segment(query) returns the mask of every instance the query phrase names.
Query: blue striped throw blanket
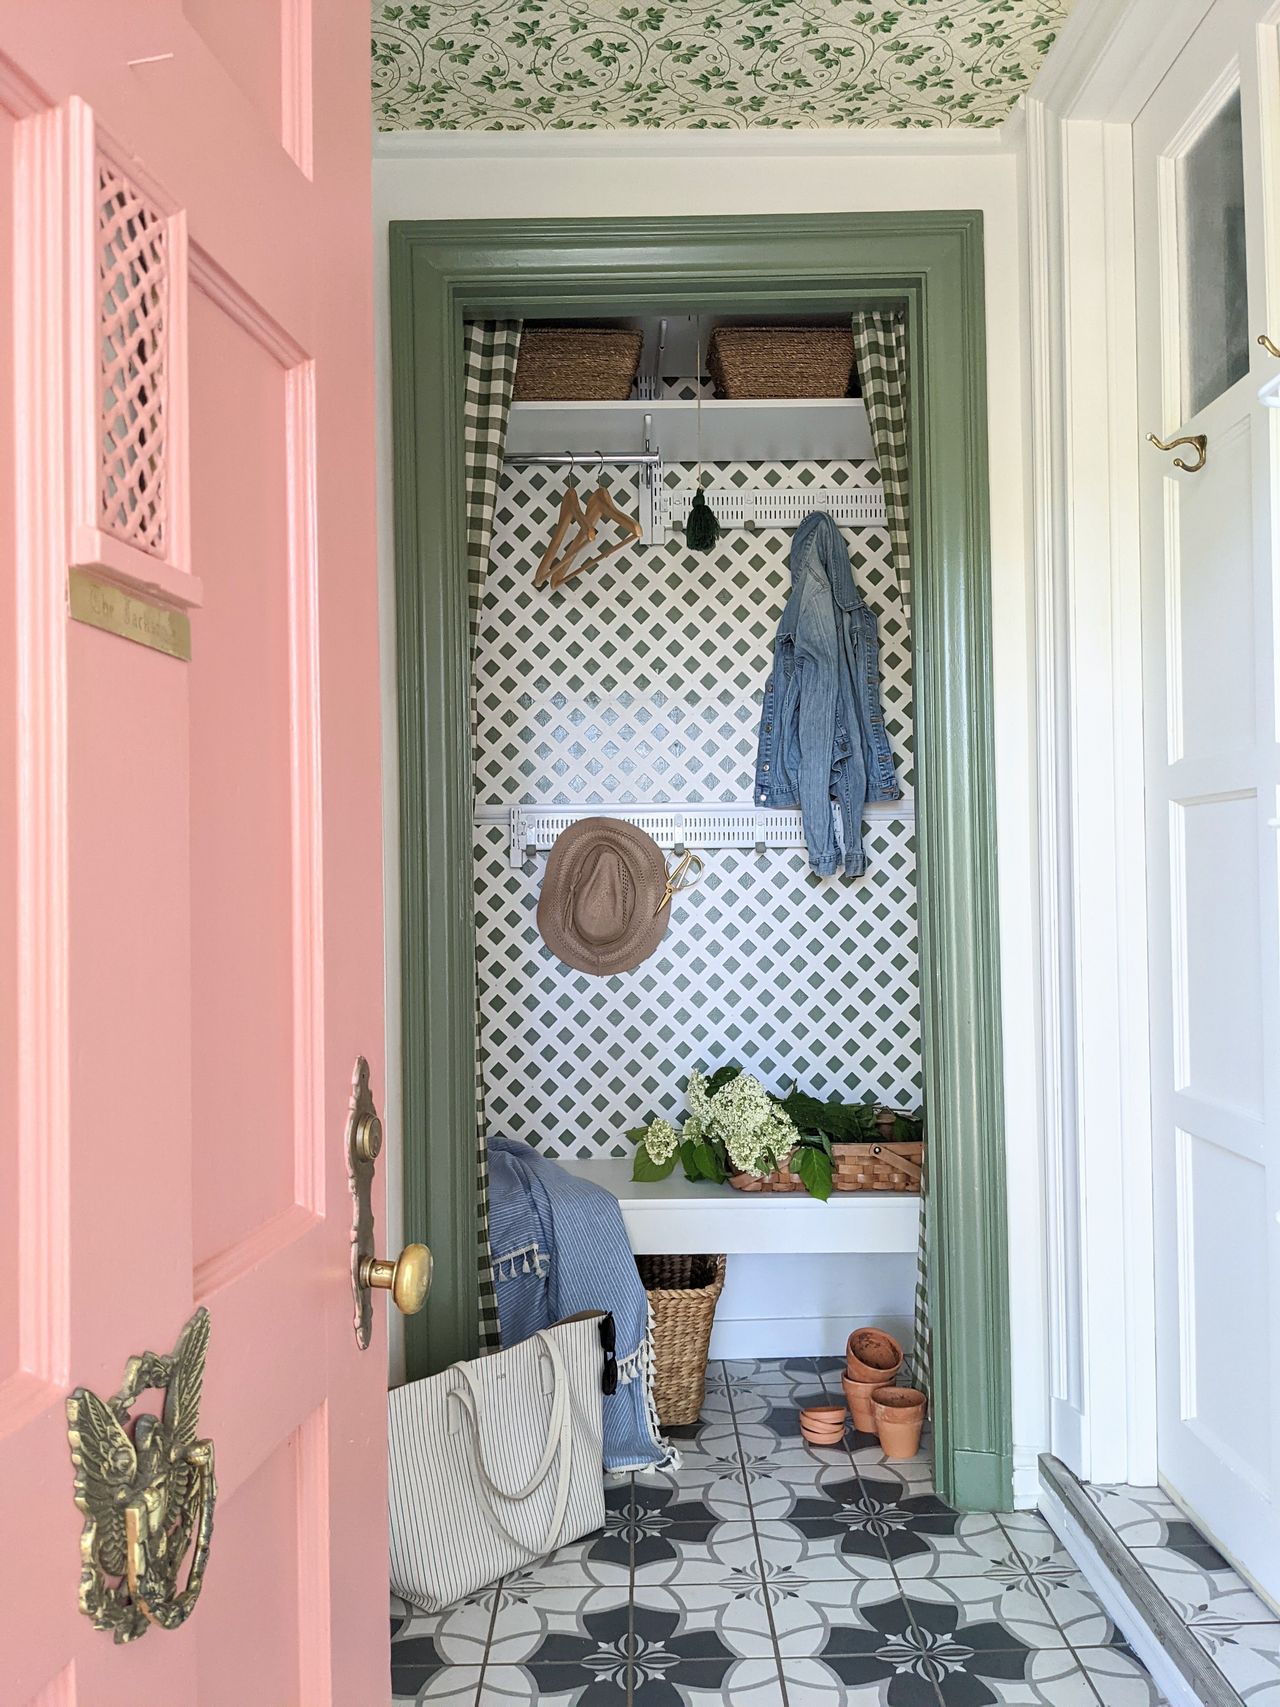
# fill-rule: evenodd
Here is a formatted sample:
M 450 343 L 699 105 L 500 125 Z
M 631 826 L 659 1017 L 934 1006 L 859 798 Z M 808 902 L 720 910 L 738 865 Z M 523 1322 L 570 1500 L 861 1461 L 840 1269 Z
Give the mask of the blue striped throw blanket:
M 489 1138 L 490 1195 L 489 1234 L 503 1348 L 582 1310 L 612 1312 L 616 1328 L 617 1390 L 604 1398 L 604 1468 L 612 1472 L 663 1466 L 678 1460 L 660 1434 L 652 1392 L 652 1349 L 648 1300 L 637 1270 L 617 1199 L 609 1191 L 572 1175 L 522 1141 Z

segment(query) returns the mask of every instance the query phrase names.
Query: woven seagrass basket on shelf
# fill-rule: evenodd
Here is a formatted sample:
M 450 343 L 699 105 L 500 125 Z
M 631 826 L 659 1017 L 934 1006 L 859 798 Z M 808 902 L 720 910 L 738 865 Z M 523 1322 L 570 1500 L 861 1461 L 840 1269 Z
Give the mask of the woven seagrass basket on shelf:
M 891 1142 L 837 1143 L 833 1144 L 833 1192 L 859 1192 L 874 1191 L 919 1192 L 924 1150 L 923 1142 L 895 1143 Z M 760 1177 L 748 1174 L 730 1175 L 729 1184 L 744 1192 L 793 1192 L 806 1190 L 801 1178 L 789 1168 Z
M 635 1257 L 653 1316 L 654 1396 L 660 1422 L 665 1428 L 697 1422 L 703 1404 L 709 1345 L 716 1308 L 725 1281 L 726 1256 L 652 1254 Z
M 643 334 L 638 330 L 602 327 L 526 327 L 520 341 L 513 395 L 516 402 L 551 401 L 625 401 L 630 396 L 641 354 Z
M 868 1142 L 837 1142 L 833 1144 L 833 1192 L 891 1191 L 920 1193 L 924 1153 L 924 1141 L 897 1142 L 891 1138 L 896 1117 L 893 1110 L 882 1109 L 875 1118 L 883 1136 Z M 794 1192 L 806 1189 L 800 1177 L 788 1167 L 762 1177 L 746 1174 L 730 1175 L 729 1183 L 737 1189 L 747 1192 Z
M 716 327 L 709 341 L 707 366 L 720 396 L 726 399 L 817 398 L 842 398 L 848 395 L 855 360 L 852 328 L 828 327 Z

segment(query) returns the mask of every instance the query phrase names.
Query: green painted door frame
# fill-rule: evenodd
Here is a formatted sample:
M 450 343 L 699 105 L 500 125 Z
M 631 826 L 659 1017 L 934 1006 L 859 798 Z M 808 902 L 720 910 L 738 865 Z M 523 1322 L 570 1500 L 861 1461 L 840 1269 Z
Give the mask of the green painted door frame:
M 994 816 L 982 216 L 978 211 L 855 215 L 395 223 L 390 227 L 401 870 L 404 1236 L 433 1246 L 437 1280 L 426 1312 L 405 1322 L 408 1373 L 421 1375 L 476 1350 L 474 1083 L 475 986 L 469 673 L 462 425 L 463 318 L 567 317 L 645 312 L 844 313 L 859 305 L 903 304 L 909 318 L 918 862 L 925 1085 L 930 1129 L 930 1283 L 934 1339 L 936 1471 L 940 1494 L 962 1509 L 1007 1509 L 1011 1495 L 1010 1353 Z

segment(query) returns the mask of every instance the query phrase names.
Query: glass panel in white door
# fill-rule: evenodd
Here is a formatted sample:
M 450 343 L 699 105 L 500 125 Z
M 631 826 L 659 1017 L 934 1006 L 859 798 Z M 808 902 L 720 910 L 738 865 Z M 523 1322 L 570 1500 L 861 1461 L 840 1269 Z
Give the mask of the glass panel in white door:
M 1248 373 L 1250 363 L 1246 252 L 1246 223 L 1241 102 L 1238 87 L 1228 96 L 1176 164 L 1178 192 L 1177 222 L 1181 305 L 1183 415 L 1194 415 Z

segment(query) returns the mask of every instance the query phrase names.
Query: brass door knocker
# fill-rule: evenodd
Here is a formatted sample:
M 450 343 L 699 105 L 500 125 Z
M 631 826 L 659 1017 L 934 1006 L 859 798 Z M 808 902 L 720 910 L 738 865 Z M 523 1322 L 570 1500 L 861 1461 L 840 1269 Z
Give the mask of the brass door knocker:
M 141 1637 L 152 1623 L 171 1630 L 186 1622 L 199 1598 L 208 1557 L 216 1499 L 213 1442 L 196 1438 L 210 1324 L 208 1311 L 201 1306 L 186 1323 L 171 1356 L 147 1352 L 128 1361 L 122 1388 L 108 1401 L 80 1386 L 67 1399 L 68 1434 L 75 1473 L 75 1501 L 86 1517 L 81 1542 L 80 1608 L 98 1629 L 111 1631 L 119 1644 Z M 130 1417 L 139 1395 L 149 1389 L 165 1390 L 162 1414 Z M 185 1589 L 177 1586 L 188 1551 L 191 1555 Z

